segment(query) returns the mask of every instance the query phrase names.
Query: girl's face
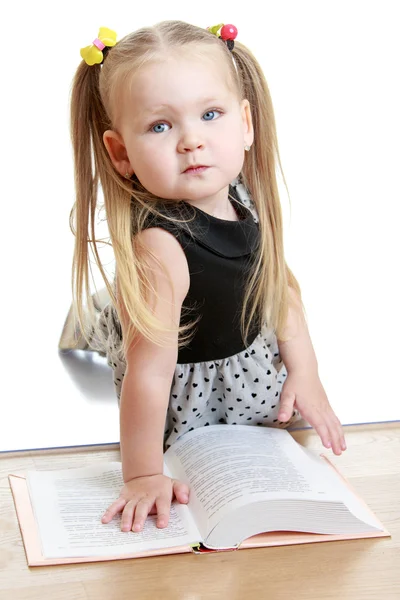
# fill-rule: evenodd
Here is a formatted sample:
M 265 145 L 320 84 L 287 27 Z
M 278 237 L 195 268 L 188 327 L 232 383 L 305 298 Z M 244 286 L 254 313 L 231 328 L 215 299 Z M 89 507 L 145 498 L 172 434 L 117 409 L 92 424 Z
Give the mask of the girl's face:
M 162 198 L 211 203 L 227 196 L 228 184 L 240 174 L 244 159 L 244 146 L 253 143 L 253 131 L 248 100 L 240 102 L 229 86 L 226 69 L 219 59 L 213 60 L 208 53 L 202 57 L 186 55 L 179 57 L 167 57 L 165 61 L 148 64 L 133 77 L 131 91 L 123 101 L 120 134 L 110 131 L 104 133 L 104 142 L 116 168 L 123 175 L 134 172 L 143 186 L 155 195 Z M 195 166 L 202 167 L 197 170 L 187 170 Z

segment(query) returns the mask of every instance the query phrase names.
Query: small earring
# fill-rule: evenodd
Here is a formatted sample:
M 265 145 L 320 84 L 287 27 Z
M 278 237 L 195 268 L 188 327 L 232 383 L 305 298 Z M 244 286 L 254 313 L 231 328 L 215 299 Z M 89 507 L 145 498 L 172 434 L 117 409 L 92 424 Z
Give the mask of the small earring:
M 129 173 L 128 172 L 125 174 L 125 178 L 130 179 L 130 177 L 131 177 Z
M 245 145 L 244 149 L 246 150 L 244 151 L 249 151 L 250 150 L 250 146 L 246 145 Z

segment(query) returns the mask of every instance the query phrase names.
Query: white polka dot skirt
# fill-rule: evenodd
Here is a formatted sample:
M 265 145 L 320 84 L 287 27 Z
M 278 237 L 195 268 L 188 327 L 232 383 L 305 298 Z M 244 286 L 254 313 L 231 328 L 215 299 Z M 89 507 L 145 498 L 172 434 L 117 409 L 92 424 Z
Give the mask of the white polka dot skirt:
M 281 359 L 276 334 L 264 326 L 261 332 L 247 349 L 227 358 L 195 363 L 177 364 L 175 370 L 172 382 L 164 435 L 164 446 L 165 450 L 183 434 L 193 429 L 214 424 L 232 424 L 267 426 L 286 428 L 302 418 L 298 410 L 294 409 L 291 418 L 286 422 L 278 421 L 278 415 L 280 395 L 287 375 L 286 368 Z M 122 355 L 119 334 L 115 328 L 115 316 L 111 307 L 102 310 L 97 329 L 97 342 L 106 348 L 108 364 L 112 367 L 115 389 L 119 404 L 126 364 Z
M 287 375 L 286 367 L 281 360 L 276 335 L 265 327 L 250 346 L 245 350 L 228 358 L 191 364 L 178 364 L 174 375 L 165 431 L 165 445 L 167 449 L 180 435 L 197 427 L 219 424 L 264 425 L 286 428 L 302 418 L 299 411 L 295 409 L 289 421 L 283 422 L 278 420 L 280 394 Z

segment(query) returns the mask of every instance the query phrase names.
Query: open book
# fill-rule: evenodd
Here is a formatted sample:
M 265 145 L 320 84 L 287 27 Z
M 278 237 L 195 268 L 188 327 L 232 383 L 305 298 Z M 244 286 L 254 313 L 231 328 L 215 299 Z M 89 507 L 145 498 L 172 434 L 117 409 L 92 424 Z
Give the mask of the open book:
M 98 463 L 88 467 L 48 471 L 28 471 L 25 476 L 9 475 L 29 566 L 109 560 L 173 553 L 229 550 L 233 549 L 373 537 L 390 537 L 390 534 L 324 455 L 317 456 L 296 442 L 287 430 L 269 427 L 221 425 L 214 425 L 196 429 L 184 435 L 168 449 L 164 456 L 164 473 L 189 484 L 190 497 L 188 505 L 172 502 L 169 525 L 162 529 L 156 528 L 156 515 L 149 515 L 141 532 L 121 532 L 121 512 L 108 524 L 101 524 L 101 518 L 106 509 L 118 496 L 123 484 L 121 462 Z

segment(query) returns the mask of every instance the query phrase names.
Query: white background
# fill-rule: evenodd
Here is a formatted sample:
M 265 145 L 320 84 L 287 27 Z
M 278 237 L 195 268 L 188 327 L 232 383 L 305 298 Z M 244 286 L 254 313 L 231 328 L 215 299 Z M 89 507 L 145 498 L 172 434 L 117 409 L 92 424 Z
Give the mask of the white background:
M 79 49 L 92 43 L 102 25 L 115 30 L 119 40 L 131 30 L 165 19 L 182 19 L 204 27 L 222 22 L 235 24 L 239 31 L 238 39 L 250 47 L 264 69 L 274 104 L 279 146 L 292 206 L 280 178 L 280 191 L 284 216 L 286 260 L 300 282 L 322 382 L 333 407 L 343 424 L 398 420 L 399 416 L 399 287 L 400 115 L 398 0 L 264 1 L 261 15 L 255 1 L 192 2 L 173 0 L 158 4 L 110 1 L 57 3 L 25 0 L 0 9 L 3 26 L 1 76 L 2 292 L 1 296 L 2 334 L 0 450 L 9 450 L 119 442 L 119 412 L 109 367 L 100 356 L 79 352 L 59 357 L 57 344 L 71 299 L 70 284 L 73 238 L 68 221 L 74 199 L 72 153 L 69 135 L 69 103 L 72 78 L 81 59 Z

